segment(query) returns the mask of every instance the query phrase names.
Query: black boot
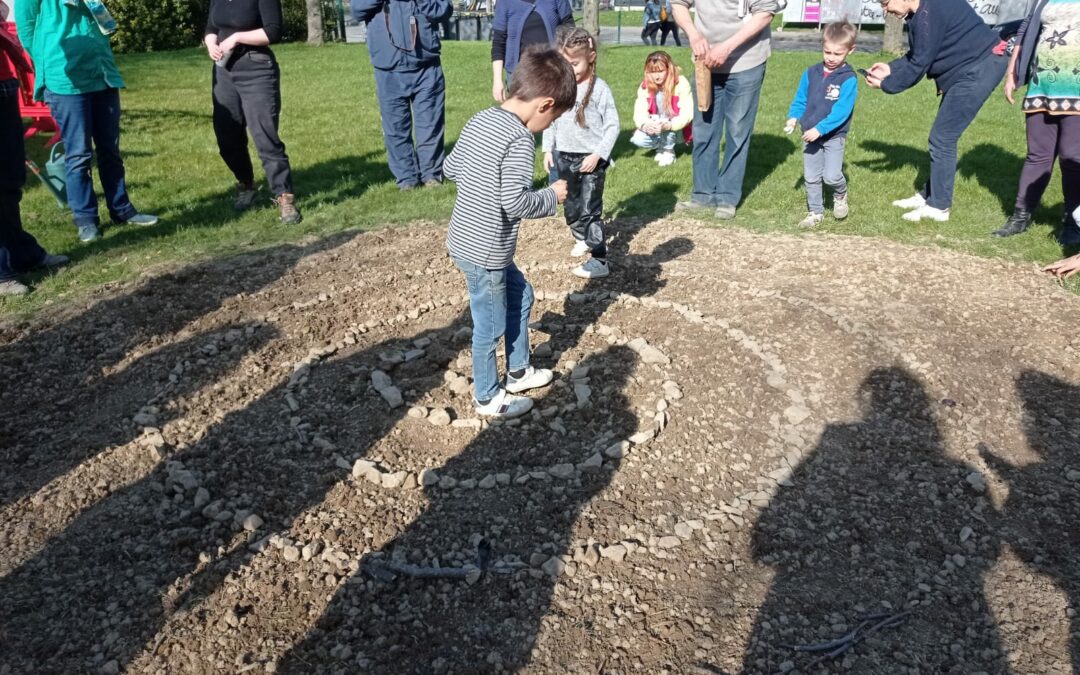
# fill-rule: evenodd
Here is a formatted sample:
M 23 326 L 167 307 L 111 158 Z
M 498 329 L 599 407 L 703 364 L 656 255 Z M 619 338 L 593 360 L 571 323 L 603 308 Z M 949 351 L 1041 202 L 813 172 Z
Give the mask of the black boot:
M 1023 232 L 1030 226 L 1032 218 L 1031 212 L 1021 208 L 1016 208 L 1013 213 L 1002 227 L 993 233 L 994 236 L 1003 238 L 1015 235 Z

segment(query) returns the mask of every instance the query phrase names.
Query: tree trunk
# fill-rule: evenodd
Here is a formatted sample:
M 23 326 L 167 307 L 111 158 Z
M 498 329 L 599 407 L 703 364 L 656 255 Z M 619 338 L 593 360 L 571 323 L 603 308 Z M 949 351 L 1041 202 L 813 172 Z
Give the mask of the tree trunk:
M 323 14 L 322 0 L 306 0 L 307 22 L 307 41 L 309 45 L 322 45 L 324 41 Z
M 903 26 L 904 26 L 903 20 L 890 14 L 886 14 L 883 51 L 892 54 L 900 54 L 906 51 Z
M 583 5 L 583 27 L 592 35 L 598 37 L 600 32 L 599 27 L 599 0 L 584 0 Z

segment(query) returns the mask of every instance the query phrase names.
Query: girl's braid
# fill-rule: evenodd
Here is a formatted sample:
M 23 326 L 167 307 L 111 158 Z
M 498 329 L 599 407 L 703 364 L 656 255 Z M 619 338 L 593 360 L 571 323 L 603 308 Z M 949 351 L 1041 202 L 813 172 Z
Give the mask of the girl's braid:
M 589 84 L 581 103 L 578 107 L 575 117 L 576 121 L 580 127 L 586 128 L 585 110 L 591 99 L 597 77 L 595 59 L 596 47 L 595 38 L 583 28 L 576 27 L 564 32 L 561 37 L 560 46 L 561 50 L 572 54 L 583 53 L 591 59 Z

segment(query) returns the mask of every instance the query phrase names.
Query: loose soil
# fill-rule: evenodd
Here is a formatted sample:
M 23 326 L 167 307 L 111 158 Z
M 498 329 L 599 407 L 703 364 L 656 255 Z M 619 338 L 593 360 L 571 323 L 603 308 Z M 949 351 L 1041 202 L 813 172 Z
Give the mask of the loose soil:
M 761 236 L 682 221 L 625 220 L 611 224 L 613 276 L 588 282 L 569 275 L 571 238 L 558 220 L 526 223 L 516 259 L 537 291 L 531 333 L 535 365 L 555 369 L 555 384 L 534 392 L 535 411 L 518 422 L 490 424 L 474 417 L 470 399 L 470 320 L 462 277 L 446 257 L 438 226 L 345 235 L 157 273 L 62 312 L 0 329 L 0 673 L 778 673 L 1080 673 L 1080 300 L 1027 267 L 867 238 Z M 799 651 L 858 631 L 850 650 Z M 874 632 L 872 616 L 899 618 Z

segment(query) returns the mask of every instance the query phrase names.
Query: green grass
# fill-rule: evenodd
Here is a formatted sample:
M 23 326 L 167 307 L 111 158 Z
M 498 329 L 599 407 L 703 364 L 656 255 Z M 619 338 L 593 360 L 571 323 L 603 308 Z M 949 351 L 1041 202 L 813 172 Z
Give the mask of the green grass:
M 24 224 L 51 251 L 71 255 L 76 263 L 57 274 L 31 278 L 37 290 L 29 298 L 4 301 L 0 314 L 31 313 L 46 305 L 71 302 L 102 284 L 130 278 L 154 265 L 202 259 L 346 229 L 447 220 L 455 196 L 452 185 L 400 195 L 387 168 L 372 75 L 366 50 L 360 45 L 335 45 L 319 48 L 288 44 L 277 49 L 284 77 L 282 135 L 288 146 L 305 220 L 299 227 L 282 227 L 269 207 L 237 216 L 229 207 L 233 180 L 217 154 L 210 120 L 210 62 L 201 50 L 126 56 L 118 59 L 129 88 L 123 93 L 123 141 L 131 192 L 137 208 L 162 215 L 162 222 L 153 228 L 111 228 L 101 242 L 80 245 L 69 217 L 31 176 L 23 203 Z M 847 153 L 853 213 L 845 222 L 826 221 L 823 231 L 942 246 L 984 256 L 1045 262 L 1060 258 L 1061 250 L 1050 236 L 1063 204 L 1059 184 L 1051 185 L 1032 231 L 1003 241 L 989 237 L 1011 208 L 1026 142 L 1022 114 L 995 95 L 962 140 L 953 219 L 947 224 L 908 224 L 888 202 L 912 192 L 927 170 L 926 138 L 937 105 L 931 85 L 922 84 L 912 91 L 892 97 L 864 88 L 861 92 Z M 745 200 L 732 226 L 760 232 L 791 231 L 804 210 L 799 146 L 781 131 L 789 102 L 802 69 L 816 58 L 813 54 L 777 53 L 770 62 L 750 155 Z M 605 202 L 609 216 L 666 214 L 691 187 L 691 161 L 681 150 L 678 164 L 664 170 L 628 143 L 633 101 L 647 47 L 605 47 L 599 58 L 600 73 L 616 94 L 625 132 L 616 149 L 617 166 L 609 173 Z M 447 43 L 444 58 L 447 80 L 447 141 L 451 143 L 471 114 L 490 104 L 489 45 L 479 43 Z M 45 155 L 38 140 L 31 143 L 31 154 L 39 161 Z M 874 58 L 859 54 L 854 65 L 867 66 Z M 672 50 L 688 69 L 688 51 Z M 719 225 L 706 217 L 702 225 Z

